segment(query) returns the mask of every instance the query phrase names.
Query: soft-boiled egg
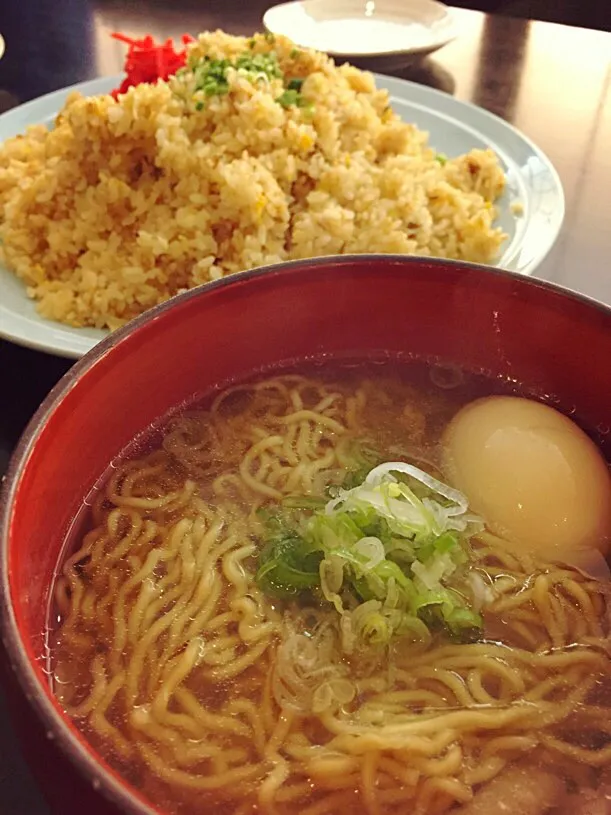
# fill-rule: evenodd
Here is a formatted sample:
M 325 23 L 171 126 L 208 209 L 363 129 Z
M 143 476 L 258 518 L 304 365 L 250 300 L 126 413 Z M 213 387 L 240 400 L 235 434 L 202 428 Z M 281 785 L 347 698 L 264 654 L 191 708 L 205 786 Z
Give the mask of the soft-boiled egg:
M 596 549 L 605 554 L 608 548 L 611 529 L 611 481 L 608 467 L 597 447 L 575 423 L 551 407 L 525 398 L 505 396 L 493 396 L 476 400 L 459 410 L 446 429 L 443 441 L 444 467 L 448 480 L 466 495 L 472 510 L 481 515 L 489 529 L 498 536 L 535 554 L 575 562 L 575 553 Z

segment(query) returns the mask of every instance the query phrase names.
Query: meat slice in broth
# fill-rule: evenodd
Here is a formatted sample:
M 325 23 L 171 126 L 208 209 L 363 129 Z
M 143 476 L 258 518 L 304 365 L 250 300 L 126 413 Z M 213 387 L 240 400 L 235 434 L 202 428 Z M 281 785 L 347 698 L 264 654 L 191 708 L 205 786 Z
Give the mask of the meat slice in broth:
M 531 766 L 530 762 L 523 761 L 507 769 L 478 791 L 471 802 L 457 810 L 457 815 L 529 815 L 544 815 L 560 801 L 565 788 L 564 781 L 545 769 Z

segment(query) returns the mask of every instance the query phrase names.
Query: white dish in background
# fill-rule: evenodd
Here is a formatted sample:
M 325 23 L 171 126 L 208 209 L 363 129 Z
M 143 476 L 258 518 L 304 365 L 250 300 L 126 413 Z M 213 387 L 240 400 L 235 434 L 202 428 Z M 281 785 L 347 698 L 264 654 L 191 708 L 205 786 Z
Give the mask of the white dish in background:
M 301 46 L 324 51 L 333 56 L 361 58 L 371 58 L 407 54 L 423 56 L 436 50 L 451 41 L 456 35 L 454 20 L 448 8 L 435 0 L 297 0 L 272 7 L 264 15 L 263 24 L 270 33 L 285 35 Z
M 524 274 L 531 274 L 554 244 L 564 218 L 564 197 L 561 182 L 549 159 L 529 140 L 505 121 L 482 109 L 425 86 L 387 76 L 375 75 L 376 85 L 389 91 L 393 108 L 403 119 L 428 132 L 432 146 L 449 156 L 461 154 L 475 148 L 491 147 L 499 156 L 507 176 L 507 189 L 498 203 L 500 213 L 498 223 L 509 236 L 496 266 Z M 0 263 L 0 336 L 18 344 L 70 358 L 79 358 L 109 332 L 88 328 L 74 328 L 39 317 L 34 301 L 27 297 L 25 284 Z M 105 94 L 120 83 L 120 77 L 104 77 L 52 93 L 0 115 L 0 142 L 23 132 L 29 125 L 43 123 L 50 126 L 70 93 L 77 89 L 85 95 Z M 518 216 L 513 212 L 517 204 L 523 213 Z

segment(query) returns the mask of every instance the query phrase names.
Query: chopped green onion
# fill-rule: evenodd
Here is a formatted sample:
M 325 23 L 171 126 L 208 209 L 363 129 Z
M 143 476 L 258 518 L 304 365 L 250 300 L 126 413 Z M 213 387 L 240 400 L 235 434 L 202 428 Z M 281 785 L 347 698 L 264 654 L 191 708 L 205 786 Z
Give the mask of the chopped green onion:
M 228 93 L 229 87 L 227 76 L 227 72 L 231 64 L 229 60 L 223 59 L 222 60 L 205 57 L 204 60 L 199 62 L 192 68 L 195 82 L 195 90 L 203 91 L 206 96 L 223 95 Z
M 252 81 L 256 81 L 260 79 L 270 80 L 276 78 L 282 79 L 283 75 L 275 53 L 254 54 L 246 52 L 237 57 L 235 61 L 224 59 L 216 59 L 207 55 L 202 58 L 191 56 L 188 63 L 193 75 L 195 91 L 202 91 L 207 97 L 226 95 L 229 91 L 228 70 L 232 69 L 242 72 Z
M 318 586 L 320 582 L 319 566 L 323 556 L 307 541 L 296 532 L 287 528 L 281 516 L 269 515 L 266 524 L 270 536 L 259 557 L 259 565 L 256 577 L 257 582 L 263 591 L 270 596 L 282 598 L 289 598 Z
M 292 106 L 297 106 L 299 97 L 299 92 L 296 90 L 286 89 L 276 100 L 276 102 L 285 108 Z
M 289 496 L 275 512 L 260 512 L 265 528 L 265 544 L 259 556 L 257 581 L 262 590 L 273 597 L 295 598 L 304 593 L 334 607 L 340 616 L 346 651 L 359 645 L 387 645 L 393 638 L 408 636 L 424 643 L 437 631 L 444 631 L 450 638 L 469 639 L 481 632 L 482 619 L 462 589 L 467 583 L 460 574 L 469 559 L 468 538 L 482 528 L 481 520 L 469 513 L 465 496 L 412 465 L 404 462 L 391 462 L 373 467 L 358 486 L 340 490 L 338 496 L 324 504 L 321 498 Z
M 247 53 L 238 56 L 235 62 L 235 68 L 253 74 L 261 74 L 269 78 L 282 78 L 283 74 L 280 68 L 276 54 L 272 52 L 252 55 Z

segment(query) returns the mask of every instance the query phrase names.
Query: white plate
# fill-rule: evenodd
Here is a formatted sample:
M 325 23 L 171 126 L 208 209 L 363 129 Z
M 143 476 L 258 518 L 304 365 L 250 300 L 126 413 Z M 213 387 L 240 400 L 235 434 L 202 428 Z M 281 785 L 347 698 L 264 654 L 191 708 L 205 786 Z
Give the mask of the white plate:
M 269 32 L 286 35 L 299 45 L 324 51 L 336 56 L 373 57 L 395 54 L 429 54 L 448 43 L 456 36 L 454 21 L 445 4 L 433 0 L 324 0 L 304 0 L 274 6 L 265 13 L 262 21 Z
M 564 216 L 564 197 L 560 179 L 547 157 L 525 137 L 501 119 L 475 106 L 459 101 L 447 94 L 410 82 L 376 74 L 376 85 L 389 89 L 393 107 L 402 118 L 429 132 L 431 145 L 450 156 L 489 146 L 499 155 L 507 174 L 507 189 L 499 203 L 500 209 L 499 225 L 510 235 L 497 266 L 524 274 L 531 274 L 551 248 L 559 232 Z M 66 357 L 79 358 L 96 344 L 107 332 L 101 330 L 73 328 L 39 317 L 33 301 L 26 296 L 25 285 L 0 264 L 0 336 L 19 344 Z M 27 126 L 38 123 L 51 125 L 69 93 L 77 89 L 87 96 L 107 92 L 118 84 L 119 77 L 94 80 L 46 95 L 0 116 L 0 141 L 24 132 Z M 512 206 L 520 203 L 524 210 L 521 216 L 512 214 Z

